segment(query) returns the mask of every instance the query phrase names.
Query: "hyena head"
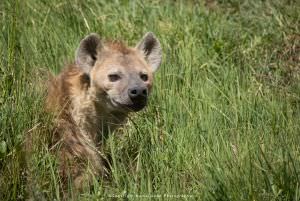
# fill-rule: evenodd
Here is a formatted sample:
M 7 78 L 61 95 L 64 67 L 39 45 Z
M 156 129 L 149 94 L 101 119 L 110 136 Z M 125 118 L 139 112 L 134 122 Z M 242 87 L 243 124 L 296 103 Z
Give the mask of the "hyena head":
M 81 41 L 76 53 L 76 64 L 88 75 L 90 83 L 90 89 L 95 96 L 99 103 L 103 105 L 107 110 L 125 112 L 138 111 L 146 106 L 148 97 L 152 86 L 153 78 L 153 74 L 158 68 L 160 66 L 162 55 L 161 47 L 159 42 L 154 35 L 155 34 L 148 32 L 134 48 L 127 47 L 119 42 L 102 42 L 97 34 L 90 34 Z

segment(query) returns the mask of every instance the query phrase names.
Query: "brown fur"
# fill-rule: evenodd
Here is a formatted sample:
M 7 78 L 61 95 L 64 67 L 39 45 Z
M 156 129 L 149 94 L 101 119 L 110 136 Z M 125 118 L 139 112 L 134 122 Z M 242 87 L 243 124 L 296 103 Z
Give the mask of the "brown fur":
M 69 65 L 56 77 L 52 78 L 49 87 L 48 95 L 46 103 L 48 110 L 50 110 L 56 114 L 56 126 L 53 137 L 53 144 L 51 149 L 57 148 L 60 165 L 60 174 L 63 180 L 64 186 L 66 186 L 69 175 L 74 179 L 75 186 L 79 188 L 83 176 L 78 177 L 85 168 L 84 166 L 87 162 L 87 160 L 95 161 L 92 167 L 95 174 L 99 171 L 100 165 L 100 159 L 99 154 L 95 151 L 97 147 L 95 142 L 93 140 L 93 136 L 83 134 L 72 116 L 72 108 L 77 107 L 72 104 L 72 96 L 80 95 L 83 90 L 88 87 L 88 82 L 83 80 L 84 75 L 76 65 Z
M 129 49 L 131 48 L 128 48 L 122 41 L 114 40 L 110 40 L 112 41 L 107 41 L 106 44 L 109 48 L 110 46 L 110 49 L 121 52 L 123 54 L 128 54 L 133 51 Z
M 46 105 L 47 110 L 55 114 L 55 128 L 52 141 L 51 150 L 57 150 L 57 155 L 59 160 L 60 174 L 65 187 L 69 178 L 73 181 L 75 188 L 80 190 L 86 185 L 90 183 L 94 177 L 103 176 L 107 173 L 103 164 L 102 153 L 100 152 L 103 141 L 109 133 L 126 122 L 126 117 L 130 111 L 111 105 L 107 98 L 113 98 L 126 105 L 128 101 L 127 92 L 130 83 L 143 85 L 150 91 L 152 84 L 152 72 L 150 62 L 146 61 L 142 51 L 146 50 L 147 44 L 143 46 L 143 50 L 127 47 L 121 42 L 112 41 L 103 44 L 100 49 L 99 43 L 93 44 L 99 40 L 94 35 L 85 39 L 81 44 L 78 55 L 79 63 L 86 67 L 84 62 L 94 65 L 89 72 L 78 64 L 73 64 L 66 66 L 58 76 L 51 77 L 49 84 Z M 110 70 L 121 71 L 127 75 L 124 79 L 128 79 L 118 84 L 112 83 L 106 79 Z M 140 73 L 147 73 L 149 79 L 141 82 Z M 146 39 L 151 42 L 155 42 L 159 45 L 158 41 L 150 41 L 155 39 L 153 35 L 148 35 Z M 95 60 L 94 62 L 86 59 L 86 55 Z M 152 57 L 156 63 L 161 59 Z M 156 53 L 160 53 L 160 49 L 156 49 Z M 91 51 L 90 55 L 85 51 Z M 151 52 L 151 48 L 147 53 Z M 98 48 L 95 50 L 91 48 Z

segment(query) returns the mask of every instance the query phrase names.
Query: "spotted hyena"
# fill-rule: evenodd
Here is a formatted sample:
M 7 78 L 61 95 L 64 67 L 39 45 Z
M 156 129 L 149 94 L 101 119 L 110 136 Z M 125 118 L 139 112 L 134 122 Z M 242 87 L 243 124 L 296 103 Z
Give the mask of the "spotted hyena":
M 95 177 L 103 176 L 104 172 L 103 163 L 100 152 L 99 152 L 103 137 L 124 123 L 127 117 L 130 112 L 136 112 L 142 109 L 146 106 L 148 97 L 153 83 L 153 73 L 157 70 L 161 63 L 162 53 L 160 43 L 153 33 L 147 33 L 135 47 L 128 47 L 120 42 L 105 42 L 96 34 L 92 33 L 84 38 L 80 43 L 75 55 L 75 60 L 74 64 L 66 66 L 58 76 L 52 78 L 49 85 L 47 101 L 47 108 L 51 110 L 56 116 L 53 148 L 57 150 L 59 159 L 60 173 L 63 181 L 68 182 L 70 177 L 76 189 L 81 189 L 83 185 L 90 182 Z

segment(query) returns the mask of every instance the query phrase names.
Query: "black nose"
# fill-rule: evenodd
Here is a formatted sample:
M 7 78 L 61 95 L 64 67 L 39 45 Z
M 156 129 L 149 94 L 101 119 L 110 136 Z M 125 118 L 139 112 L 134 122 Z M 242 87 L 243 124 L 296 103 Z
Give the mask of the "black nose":
M 140 99 L 140 98 L 142 99 L 147 97 L 148 93 L 148 91 L 146 87 L 132 87 L 134 88 L 130 88 L 128 91 L 128 94 L 131 100 Z

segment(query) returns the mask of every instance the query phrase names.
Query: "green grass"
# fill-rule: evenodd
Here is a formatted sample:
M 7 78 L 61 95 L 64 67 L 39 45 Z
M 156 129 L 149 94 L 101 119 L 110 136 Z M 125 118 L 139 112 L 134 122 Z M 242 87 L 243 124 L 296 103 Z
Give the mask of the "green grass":
M 75 50 L 80 40 L 87 34 L 93 32 L 99 33 L 103 38 L 122 39 L 133 45 L 148 31 L 153 31 L 160 40 L 164 53 L 162 66 L 156 75 L 155 84 L 149 107 L 144 111 L 133 116 L 126 127 L 122 130 L 123 136 L 112 135 L 106 144 L 105 149 L 112 157 L 112 182 L 97 182 L 92 192 L 87 192 L 82 196 L 81 200 L 116 200 L 113 195 L 126 197 L 130 200 L 254 200 L 258 201 L 263 200 L 300 200 L 300 34 L 300 2 L 295 0 L 242 0 L 218 0 L 206 6 L 204 2 L 190 1 L 94 0 L 80 1 L 12 0 L 0 1 L 0 200 L 25 200 L 28 188 L 33 190 L 37 199 L 60 200 L 57 161 L 50 153 L 46 143 L 52 120 L 43 110 L 43 100 L 45 93 L 38 83 L 43 83 L 46 79 L 42 72 L 49 70 L 56 73 L 69 61 L 73 60 Z M 34 178 L 32 182 L 26 182 L 26 172 L 22 148 L 25 137 L 29 134 L 39 136 L 35 143 L 33 156 L 30 160 L 30 171 Z

